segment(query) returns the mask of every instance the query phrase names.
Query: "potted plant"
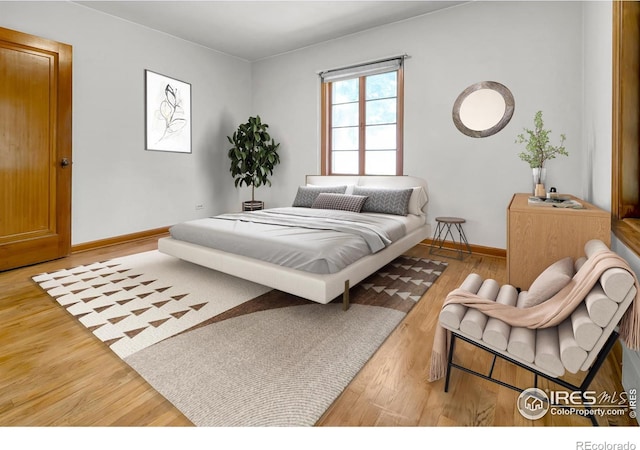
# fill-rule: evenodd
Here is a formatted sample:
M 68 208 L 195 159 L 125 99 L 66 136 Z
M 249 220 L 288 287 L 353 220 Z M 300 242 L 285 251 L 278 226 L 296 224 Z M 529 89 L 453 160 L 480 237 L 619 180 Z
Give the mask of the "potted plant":
M 280 161 L 278 150 L 280 144 L 271 138 L 267 130 L 269 125 L 262 122 L 260 116 L 250 117 L 246 123 L 240 124 L 232 136 L 226 136 L 233 147 L 227 152 L 231 162 L 230 171 L 235 180 L 235 186 L 251 186 L 251 201 L 243 201 L 243 211 L 262 209 L 263 203 L 255 200 L 254 193 L 255 188 L 267 184 L 271 187 L 271 182 L 269 178 L 273 173 L 273 169 Z
M 535 114 L 534 121 L 535 128 L 533 130 L 524 128 L 526 133 L 518 135 L 515 142 L 520 144 L 525 143 L 526 145 L 525 150 L 518 155 L 521 159 L 529 164 L 533 171 L 533 177 L 535 188 L 534 195 L 539 196 L 545 196 L 544 182 L 546 173 L 545 162 L 559 155 L 568 156 L 568 153 L 563 145 L 566 139 L 565 134 L 560 134 L 560 144 L 556 146 L 551 145 L 549 135 L 551 131 L 544 128 L 541 110 Z

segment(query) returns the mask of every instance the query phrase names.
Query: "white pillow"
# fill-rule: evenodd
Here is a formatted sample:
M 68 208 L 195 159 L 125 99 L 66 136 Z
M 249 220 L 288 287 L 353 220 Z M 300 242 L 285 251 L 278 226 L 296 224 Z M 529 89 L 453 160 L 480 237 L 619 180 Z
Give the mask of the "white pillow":
M 420 187 L 413 187 L 413 192 L 410 198 L 409 203 L 409 214 L 420 215 L 425 215 L 425 214 L 422 208 L 428 203 L 428 197 L 423 187 L 419 186 Z
M 566 257 L 549 266 L 533 281 L 523 300 L 521 307 L 524 308 L 535 306 L 544 302 L 556 294 L 570 282 L 575 273 L 574 265 L 572 257 Z

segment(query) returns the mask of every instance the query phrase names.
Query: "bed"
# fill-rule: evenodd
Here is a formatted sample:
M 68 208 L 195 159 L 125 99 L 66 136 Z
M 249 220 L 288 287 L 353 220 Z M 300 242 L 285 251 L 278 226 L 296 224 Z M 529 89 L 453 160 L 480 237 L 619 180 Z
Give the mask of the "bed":
M 299 187 L 291 206 L 244 213 L 223 214 L 210 218 L 192 220 L 176 225 L 170 229 L 170 236 L 159 240 L 158 249 L 165 254 L 298 296 L 316 302 L 326 304 L 342 295 L 343 308 L 348 309 L 350 288 L 428 237 L 431 231 L 426 216 L 428 193 L 426 180 L 410 176 L 333 176 L 307 175 L 305 184 Z

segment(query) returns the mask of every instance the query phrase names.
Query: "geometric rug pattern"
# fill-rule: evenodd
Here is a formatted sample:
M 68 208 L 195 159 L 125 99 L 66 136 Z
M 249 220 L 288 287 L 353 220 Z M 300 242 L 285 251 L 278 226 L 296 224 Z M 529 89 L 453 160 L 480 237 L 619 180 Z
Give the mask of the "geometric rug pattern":
M 404 299 L 409 299 L 417 302 L 420 298 L 426 289 L 419 289 L 417 293 L 413 286 L 422 286 L 428 289 L 433 283 L 433 276 L 437 277 L 442 274 L 442 270 L 447 267 L 447 263 L 414 257 L 401 256 L 395 260 L 373 276 L 361 283 L 361 287 L 366 290 L 371 289 L 378 293 L 383 292 L 391 296 L 396 295 Z M 386 278 L 397 283 L 384 282 L 378 285 L 374 284 L 376 280 Z
M 447 262 L 401 256 L 350 289 L 350 308 L 343 312 L 341 295 L 326 306 L 171 257 L 156 250 L 39 275 L 32 277 L 48 294 L 138 373 L 197 426 L 311 426 L 315 423 L 446 268 Z
M 359 304 L 393 309 L 406 313 L 410 311 L 426 291 L 441 274 L 449 264 L 446 262 L 402 255 L 350 289 L 350 304 Z M 199 324 L 189 330 L 242 315 L 259 311 L 290 306 L 311 304 L 315 303 L 274 289 L 262 295 L 243 303 L 232 309 Z M 339 296 L 332 303 L 342 303 L 342 296 Z
M 81 323 L 122 358 L 204 321 L 241 303 L 268 291 L 268 288 L 190 264 L 155 251 L 115 259 L 37 275 L 32 278 L 53 298 Z M 189 281 L 189 277 L 199 278 L 198 289 Z
M 326 305 L 312 302 L 275 290 L 248 301 L 186 332 L 158 343 L 128 357 L 124 360 L 197 426 L 238 427 L 313 426 L 362 368 L 441 273 L 448 264 L 424 259 L 401 257 L 351 289 L 349 310 L 342 311 L 341 297 Z

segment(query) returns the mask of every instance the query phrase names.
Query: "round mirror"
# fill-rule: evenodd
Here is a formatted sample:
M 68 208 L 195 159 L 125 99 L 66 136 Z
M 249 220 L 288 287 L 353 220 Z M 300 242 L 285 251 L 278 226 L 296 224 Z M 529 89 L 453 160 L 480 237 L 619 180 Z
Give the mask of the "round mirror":
M 455 101 L 452 114 L 454 123 L 463 134 L 473 137 L 484 137 L 492 135 L 498 132 L 508 124 L 514 112 L 514 97 L 507 87 L 499 83 L 491 81 L 483 81 L 470 86 L 461 93 Z

